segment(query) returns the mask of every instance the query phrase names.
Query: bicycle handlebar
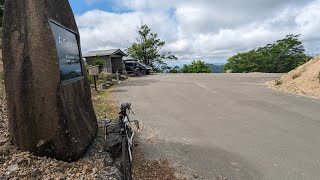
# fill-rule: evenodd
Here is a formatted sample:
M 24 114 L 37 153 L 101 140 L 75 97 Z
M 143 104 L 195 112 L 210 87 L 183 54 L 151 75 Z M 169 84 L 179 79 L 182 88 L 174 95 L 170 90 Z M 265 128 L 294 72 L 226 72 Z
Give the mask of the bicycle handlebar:
M 131 108 L 131 103 L 122 103 L 121 106 L 121 110 L 126 110 L 126 109 L 130 110 Z

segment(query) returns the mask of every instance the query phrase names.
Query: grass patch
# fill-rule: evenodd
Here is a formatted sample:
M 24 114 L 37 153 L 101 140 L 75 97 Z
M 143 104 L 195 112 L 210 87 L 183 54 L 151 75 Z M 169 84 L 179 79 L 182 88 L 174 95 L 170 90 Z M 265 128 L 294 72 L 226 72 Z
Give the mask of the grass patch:
M 283 83 L 281 80 L 276 80 L 275 83 L 275 85 L 279 86 L 280 85 Z
M 297 73 L 299 74 L 294 74 L 292 77 L 292 79 L 295 79 L 301 76 L 301 73 Z
M 92 76 L 88 76 L 88 80 L 91 86 L 91 84 L 94 84 L 94 77 Z
M 116 119 L 118 116 L 119 107 L 115 97 L 114 96 L 111 92 L 111 90 L 114 88 L 112 88 L 105 90 L 101 90 L 97 92 L 96 91 L 92 91 L 92 99 L 95 112 L 98 119 L 105 118 L 112 119 Z

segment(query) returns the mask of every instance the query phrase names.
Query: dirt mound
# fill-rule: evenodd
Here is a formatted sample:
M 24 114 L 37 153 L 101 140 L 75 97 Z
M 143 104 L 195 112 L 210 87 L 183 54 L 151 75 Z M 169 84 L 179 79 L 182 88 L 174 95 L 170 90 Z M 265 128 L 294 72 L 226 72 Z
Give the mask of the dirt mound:
M 279 89 L 279 90 L 298 94 L 303 95 L 311 96 L 316 98 L 320 98 L 320 55 L 311 60 L 305 64 L 298 67 L 280 78 L 280 79 L 267 82 L 267 85 L 273 88 Z

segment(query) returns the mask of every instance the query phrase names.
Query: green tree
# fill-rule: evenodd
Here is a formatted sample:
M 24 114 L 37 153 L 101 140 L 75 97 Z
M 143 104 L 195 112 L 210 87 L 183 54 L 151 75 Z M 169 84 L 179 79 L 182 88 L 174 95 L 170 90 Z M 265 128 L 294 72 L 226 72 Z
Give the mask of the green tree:
M 185 64 L 184 64 L 181 70 L 179 71 L 182 73 L 190 73 L 190 66 Z
M 137 31 L 139 36 L 139 38 L 137 38 L 137 42 L 132 44 L 127 50 L 128 55 L 132 57 L 133 58 L 141 60 L 144 64 L 154 67 L 158 66 L 159 65 L 164 64 L 164 60 L 173 59 L 177 59 L 175 56 L 170 53 L 172 52 L 167 52 L 161 51 L 162 49 L 165 45 L 165 41 L 161 41 L 156 33 L 152 33 L 150 28 L 146 25 L 141 25 L 138 29 Z
M 179 73 L 179 66 L 175 66 L 174 68 L 169 70 L 169 73 Z
M 278 73 L 284 73 L 288 72 L 306 62 L 311 59 L 304 53 L 304 48 L 302 44 L 298 39 L 300 35 L 291 35 L 286 35 L 286 38 L 276 41 L 275 43 L 266 45 L 266 46 L 243 53 L 239 53 L 232 57 L 228 59 L 228 63 L 224 66 L 224 70 L 231 70 L 235 73 L 250 72 L 255 72 Z
M 96 57 L 95 59 L 94 57 L 94 63 L 93 61 L 94 64 L 92 65 L 99 66 L 103 66 L 104 64 L 104 59 L 100 57 Z
M 210 66 L 205 63 L 205 62 L 198 60 L 199 61 L 194 61 L 189 65 L 184 64 L 182 69 L 179 71 L 182 73 L 211 73 Z

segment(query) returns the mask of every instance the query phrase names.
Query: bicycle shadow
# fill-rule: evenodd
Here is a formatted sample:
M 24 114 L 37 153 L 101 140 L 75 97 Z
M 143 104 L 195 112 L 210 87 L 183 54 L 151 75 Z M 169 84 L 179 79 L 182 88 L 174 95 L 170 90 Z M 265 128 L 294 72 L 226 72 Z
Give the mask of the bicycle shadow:
M 139 137 L 139 145 L 142 150 L 143 155 L 148 159 L 167 159 L 177 167 L 177 171 L 176 175 L 183 179 L 198 179 L 193 176 L 196 175 L 205 179 L 245 179 L 249 180 L 264 179 L 262 172 L 258 170 L 249 162 L 244 159 L 238 155 L 227 151 L 217 147 L 214 148 L 206 146 L 199 146 L 191 144 L 187 144 L 183 143 L 163 141 L 158 139 L 156 143 L 152 144 L 140 139 Z

